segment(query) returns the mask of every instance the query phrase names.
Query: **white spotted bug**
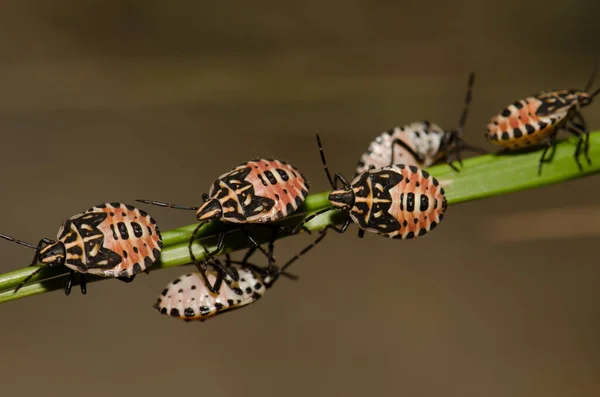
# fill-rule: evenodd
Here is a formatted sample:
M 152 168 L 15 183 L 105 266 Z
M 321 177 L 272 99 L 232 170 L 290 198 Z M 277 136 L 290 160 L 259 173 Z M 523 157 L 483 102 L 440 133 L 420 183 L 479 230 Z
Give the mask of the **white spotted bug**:
M 318 244 L 325 236 L 326 232 L 324 230 L 315 241 L 292 258 L 280 269 L 275 268 L 275 272 L 247 263 L 247 259 L 255 249 L 254 247 L 247 253 L 242 261 L 233 261 L 228 253 L 226 256 L 226 265 L 237 277 L 237 281 L 226 273 L 218 291 L 212 291 L 208 286 L 215 283 L 219 275 L 218 271 L 209 269 L 206 275 L 207 281 L 199 272 L 192 272 L 181 276 L 169 283 L 159 296 L 153 307 L 161 313 L 169 316 L 187 321 L 197 320 L 202 321 L 220 314 L 244 307 L 255 302 L 261 298 L 267 290 L 271 288 L 281 274 L 294 280 L 298 277 L 286 272 L 287 268 L 301 256 Z M 270 245 L 270 256 L 273 250 L 273 239 Z
M 545 147 L 540 158 L 538 166 L 538 175 L 540 175 L 543 163 L 551 162 L 554 155 L 559 130 L 565 130 L 578 137 L 577 145 L 574 153 L 574 157 L 579 169 L 583 170 L 579 157 L 582 153 L 591 166 L 591 161 L 589 157 L 589 129 L 580 111 L 584 107 L 590 105 L 595 97 L 600 93 L 600 89 L 589 93 L 595 78 L 596 72 L 596 67 L 584 90 L 567 89 L 544 91 L 517 101 L 505 108 L 490 120 L 486 137 L 490 142 L 503 147 L 508 150 L 521 149 L 543 144 Z M 547 151 L 552 148 L 552 153 L 546 158 Z
M 380 168 L 397 164 L 413 165 L 419 168 L 427 168 L 444 158 L 448 165 L 458 172 L 458 168 L 453 163 L 454 159 L 462 165 L 461 151 L 468 150 L 480 153 L 486 153 L 482 149 L 472 146 L 464 141 L 462 134 L 467 119 L 469 106 L 472 98 L 472 88 L 475 78 L 475 73 L 471 73 L 469 76 L 464 108 L 457 128 L 445 131 L 439 125 L 426 121 L 419 121 L 404 125 L 395 127 L 383 133 L 370 143 L 367 150 L 363 153 L 357 166 L 355 176 L 371 168 Z
M 317 141 L 324 170 L 333 190 L 329 195 L 329 200 L 332 206 L 310 215 L 297 225 L 295 231 L 318 215 L 337 208 L 349 214 L 340 229 L 330 224 L 325 228 L 344 233 L 351 222 L 356 223 L 360 230 L 360 238 L 366 231 L 397 239 L 410 239 L 416 236 L 422 236 L 432 230 L 443 220 L 447 205 L 444 190 L 436 179 L 426 171 L 410 165 L 399 164 L 377 169 L 373 168 L 362 172 L 350 183 L 340 174 L 336 173 L 333 180 L 328 168 L 318 132 Z M 337 187 L 338 181 L 344 186 L 340 189 Z
M 45 237 L 41 239 L 37 246 L 0 234 L 2 238 L 36 250 L 31 266 L 35 265 L 39 262 L 48 267 L 65 266 L 71 271 L 64 290 L 66 295 L 70 294 L 74 274 L 79 273 L 82 294 L 86 293 L 85 275 L 90 274 L 103 277 L 113 277 L 126 282 L 132 281 L 136 274 L 146 270 L 159 259 L 163 244 L 159 229 L 154 219 L 144 211 L 133 206 L 113 201 L 95 206 L 66 220 L 59 229 L 56 242 Z M 44 267 L 40 267 L 28 276 L 15 290 L 16 292 Z
M 202 194 L 204 203 L 199 207 L 192 207 L 143 199 L 139 199 L 135 201 L 171 208 L 196 211 L 196 218 L 200 222 L 193 232 L 188 245 L 190 256 L 202 275 L 206 276 L 206 263 L 200 264 L 192 252 L 192 246 L 199 230 L 204 224 L 212 220 L 217 220 L 242 225 L 251 223 L 266 224 L 282 219 L 298 209 L 304 202 L 308 194 L 309 186 L 305 177 L 295 166 L 281 160 L 265 159 L 255 159 L 242 164 L 217 178 L 213 183 L 208 194 Z M 211 252 L 206 255 L 211 258 L 222 249 L 226 233 L 222 232 L 219 236 L 216 249 Z M 209 283 L 206 277 L 205 282 L 211 291 L 218 292 L 222 277 L 217 277 L 214 284 Z M 267 254 L 246 231 L 245 233 L 255 247 Z M 216 264 L 221 271 L 220 275 L 228 272 L 227 268 Z M 272 259 L 269 255 L 269 269 L 273 268 Z M 237 276 L 232 273 L 228 274 L 235 280 Z

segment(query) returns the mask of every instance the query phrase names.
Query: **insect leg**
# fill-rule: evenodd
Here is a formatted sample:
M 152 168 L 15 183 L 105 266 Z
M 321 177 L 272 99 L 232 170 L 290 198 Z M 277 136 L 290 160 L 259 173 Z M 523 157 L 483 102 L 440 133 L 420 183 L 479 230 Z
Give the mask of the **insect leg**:
M 239 227 L 256 249 L 257 249 L 261 252 L 268 258 L 269 262 L 270 263 L 275 261 L 275 259 L 257 243 L 255 239 L 251 236 L 244 226 Z
M 360 227 L 358 231 L 358 236 L 359 238 L 363 238 L 365 234 L 365 233 L 364 229 L 360 229 Z
M 417 162 L 422 163 L 425 161 L 425 157 L 422 155 L 414 151 L 407 143 L 402 140 L 398 139 L 393 139 L 391 146 L 391 153 L 390 166 L 395 164 L 395 154 L 394 149 L 396 145 L 408 152 Z
M 72 269 L 69 274 L 68 279 L 65 285 L 64 290 L 65 295 L 69 296 L 71 292 L 74 275 L 75 272 Z
M 348 188 L 350 185 L 343 175 L 342 177 L 342 175 L 340 173 L 336 173 L 334 176 L 334 183 L 335 189 L 337 189 L 338 183 L 338 182 L 341 183 L 344 188 Z
M 542 155 L 539 161 L 538 170 L 538 176 L 542 174 L 541 173 L 543 163 L 550 163 L 554 157 L 556 146 L 557 130 L 554 130 L 546 146 L 543 151 Z M 546 159 L 546 154 L 551 147 L 552 148 L 551 155 L 547 158 Z
M 80 276 L 80 283 L 81 293 L 84 295 L 86 295 L 87 291 L 86 282 L 86 278 L 85 274 L 81 273 Z
M 581 132 L 584 136 L 585 134 L 584 153 L 585 157 L 589 165 L 591 165 L 591 160 L 589 157 L 589 144 L 590 132 L 586 122 L 581 113 L 577 112 L 574 116 L 579 122 L 579 124 L 572 121 L 573 125 L 580 129 Z

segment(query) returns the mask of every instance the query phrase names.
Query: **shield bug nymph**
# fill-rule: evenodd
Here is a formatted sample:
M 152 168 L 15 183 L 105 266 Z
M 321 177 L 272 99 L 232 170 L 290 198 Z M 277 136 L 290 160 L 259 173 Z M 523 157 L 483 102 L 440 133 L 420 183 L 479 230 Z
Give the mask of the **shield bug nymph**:
M 296 231 L 315 217 L 325 212 L 338 208 L 349 215 L 341 228 L 330 225 L 326 227 L 341 233 L 345 232 L 351 222 L 356 223 L 360 230 L 398 239 L 407 239 L 424 235 L 436 227 L 443 218 L 447 205 L 444 190 L 436 179 L 426 171 L 413 166 L 399 164 L 377 169 L 373 168 L 362 172 L 350 183 L 339 173 L 332 178 L 327 165 L 319 135 L 317 132 L 317 141 L 324 170 L 333 190 L 329 194 L 330 207 L 317 212 L 309 216 L 296 226 Z M 340 181 L 343 187 L 337 186 Z
M 489 141 L 508 150 L 522 149 L 539 145 L 545 146 L 538 164 L 538 175 L 541 175 L 543 163 L 550 163 L 554 155 L 559 130 L 565 130 L 578 137 L 577 145 L 574 153 L 574 157 L 579 169 L 583 170 L 579 157 L 583 154 L 589 165 L 592 165 L 589 156 L 589 129 L 582 115 L 580 110 L 592 103 L 593 99 L 600 93 L 600 89 L 590 93 L 596 74 L 596 67 L 584 89 L 585 90 L 565 89 L 544 91 L 517 101 L 503 109 L 499 114 L 491 118 L 486 136 Z M 546 155 L 551 148 L 550 156 Z
M 86 293 L 85 275 L 90 274 L 103 277 L 112 277 L 128 282 L 132 281 L 136 274 L 146 270 L 159 259 L 163 244 L 159 229 L 154 219 L 144 211 L 127 204 L 112 202 L 95 206 L 66 220 L 59 229 L 56 242 L 47 238 L 42 238 L 37 246 L 29 243 L 18 240 L 6 235 L 0 234 L 2 238 L 36 250 L 31 266 L 35 265 L 39 262 L 48 267 L 65 266 L 70 270 L 69 277 L 64 290 L 66 295 L 70 295 L 74 274 L 79 272 L 82 294 Z M 44 267 L 40 267 L 23 280 L 15 290 L 16 292 Z
M 213 220 L 220 220 L 225 222 L 239 224 L 255 247 L 269 257 L 269 268 L 272 269 L 272 259 L 251 237 L 242 226 L 246 224 L 267 224 L 282 219 L 298 209 L 303 203 L 308 194 L 309 186 L 305 177 L 295 166 L 281 160 L 263 159 L 255 159 L 242 164 L 215 179 L 208 194 L 201 195 L 204 202 L 200 207 L 192 207 L 142 199 L 135 201 L 171 208 L 196 211 L 196 218 L 200 222 L 193 232 L 188 245 L 191 259 L 198 268 L 201 274 L 205 277 L 207 261 L 201 265 L 192 251 L 192 246 L 199 230 L 206 223 Z M 213 258 L 215 253 L 219 252 L 223 246 L 226 233 L 222 232 L 219 236 L 217 247 L 213 252 L 207 253 L 208 258 Z M 203 279 L 211 291 L 217 292 L 222 278 L 217 276 L 215 283 L 211 285 L 207 278 Z M 227 269 L 213 261 L 220 271 L 219 274 L 228 273 Z M 229 272 L 236 282 L 236 275 Z
M 471 73 L 468 80 L 468 84 L 463 111 L 457 128 L 449 130 L 443 130 L 439 125 L 426 121 L 419 121 L 393 128 L 383 133 L 370 143 L 368 148 L 363 154 L 357 166 L 355 176 L 373 167 L 380 168 L 397 164 L 413 165 L 419 168 L 426 168 L 444 159 L 448 165 L 458 172 L 460 170 L 452 163 L 457 160 L 462 165 L 461 151 L 468 150 L 479 153 L 486 153 L 486 151 L 466 143 L 463 137 L 463 131 L 465 126 L 472 97 L 472 88 L 475 78 L 475 73 Z

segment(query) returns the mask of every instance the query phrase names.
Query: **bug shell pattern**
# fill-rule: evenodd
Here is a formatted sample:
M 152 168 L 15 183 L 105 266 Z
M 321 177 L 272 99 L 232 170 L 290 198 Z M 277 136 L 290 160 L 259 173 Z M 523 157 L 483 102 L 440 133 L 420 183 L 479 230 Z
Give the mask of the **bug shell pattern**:
M 65 266 L 78 272 L 107 277 L 130 277 L 144 270 L 150 266 L 159 258 L 163 245 L 161 235 L 154 219 L 150 217 L 147 213 L 132 206 L 120 203 L 106 203 L 95 206 L 84 212 L 73 216 L 64 223 L 58 233 L 58 240 L 64 243 L 66 250 L 66 259 Z
M 396 164 L 414 165 L 420 168 L 426 168 L 430 166 L 440 159 L 444 154 L 441 150 L 442 141 L 445 133 L 441 127 L 427 121 L 419 121 L 391 129 L 383 133 L 371 142 L 367 150 L 361 157 L 356 170 L 356 175 L 364 171 L 368 170 L 371 165 L 376 168 L 380 168 Z M 400 141 L 402 145 L 393 143 L 395 140 Z
M 554 90 L 540 93 L 515 102 L 504 109 L 489 121 L 487 139 L 493 143 L 511 149 L 523 148 L 539 144 L 546 141 L 560 124 L 568 119 L 571 113 L 579 108 L 580 97 L 589 95 L 587 93 L 575 90 Z
M 435 228 L 443 219 L 447 204 L 444 194 L 444 189 L 440 186 L 438 181 L 427 172 L 414 166 L 407 166 L 400 164 L 364 172 L 356 177 L 351 184 L 355 197 L 355 201 L 350 213 L 353 221 L 364 230 L 397 239 L 408 239 L 425 234 Z
M 236 223 L 263 223 L 275 221 L 283 218 L 296 210 L 304 201 L 308 194 L 309 186 L 305 178 L 295 166 L 279 160 L 256 159 L 240 165 L 216 179 L 209 192 L 209 196 L 218 199 L 221 203 L 223 210 L 223 220 Z
M 266 290 L 265 280 L 253 270 L 239 265 L 231 265 L 237 272 L 239 276 L 239 282 L 233 281 L 230 277 L 226 277 L 217 294 L 211 293 L 204 283 L 201 274 L 194 272 L 181 276 L 172 282 L 164 289 L 154 306 L 160 313 L 187 321 L 198 320 L 203 321 L 218 314 L 248 305 L 260 299 Z M 207 276 L 211 284 L 215 282 L 216 276 L 215 271 L 208 271 Z

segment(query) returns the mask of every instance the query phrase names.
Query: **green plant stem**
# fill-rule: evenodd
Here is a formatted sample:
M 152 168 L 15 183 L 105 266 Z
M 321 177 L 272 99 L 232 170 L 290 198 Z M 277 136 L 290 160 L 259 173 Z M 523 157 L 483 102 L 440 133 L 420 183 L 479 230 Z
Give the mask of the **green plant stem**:
M 582 155 L 580 158 L 584 168 L 581 172 L 573 157 L 576 142 L 575 138 L 558 143 L 552 163 L 544 164 L 541 177 L 537 175 L 538 164 L 541 154 L 540 150 L 525 153 L 497 154 L 484 155 L 464 160 L 461 172 L 456 172 L 446 164 L 431 167 L 427 170 L 444 185 L 449 205 L 485 198 L 565 181 L 600 172 L 600 131 L 590 135 L 590 157 L 593 163 L 589 166 Z M 14 289 L 39 266 L 33 266 L 0 275 L 0 303 L 24 297 L 61 289 L 64 287 L 68 273 L 65 267 L 43 269 L 15 294 Z M 244 234 L 233 225 L 215 221 L 202 227 L 193 246 L 193 252 L 201 261 L 205 256 L 203 246 L 210 251 L 215 249 L 218 234 L 224 231 L 228 233 L 225 246 L 221 254 L 242 250 L 251 247 L 251 243 Z M 165 268 L 190 264 L 190 259 L 187 246 L 192 232 L 197 224 L 192 224 L 162 233 L 164 246 L 160 261 L 148 270 L 153 271 Z M 328 191 L 309 196 L 303 206 L 295 213 L 280 223 L 294 226 L 305 216 L 329 207 Z M 327 224 L 341 224 L 346 218 L 340 211 L 336 210 L 325 213 L 305 225 L 311 231 L 322 230 Z M 259 225 L 247 227 L 249 231 L 258 243 L 264 244 L 271 239 L 271 229 Z M 108 278 L 86 276 L 87 283 L 91 283 Z M 281 233 L 277 238 L 289 237 L 287 233 Z

